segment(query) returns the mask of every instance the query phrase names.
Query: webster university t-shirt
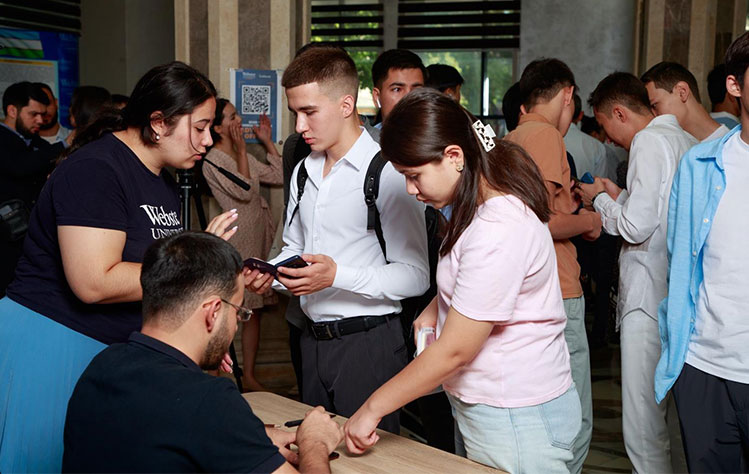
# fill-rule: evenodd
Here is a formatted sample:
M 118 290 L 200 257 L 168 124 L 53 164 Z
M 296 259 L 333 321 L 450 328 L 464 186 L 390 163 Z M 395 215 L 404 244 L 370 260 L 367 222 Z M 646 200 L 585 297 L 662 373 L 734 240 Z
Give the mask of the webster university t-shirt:
M 563 334 L 566 323 L 552 237 L 547 227 L 515 196 L 501 196 L 492 198 L 480 206 L 471 224 L 466 228 L 449 253 L 440 259 L 437 272 L 438 308 L 437 338 L 441 333 L 450 307 L 472 320 L 495 322 L 492 332 L 474 359 L 443 384 L 444 389 L 466 403 L 481 403 L 496 407 L 511 408 L 539 405 L 565 393 L 572 383 L 567 344 Z
M 124 143 L 110 133 L 76 151 L 53 172 L 44 187 L 32 213 L 22 256 L 17 266 L 15 279 L 7 289 L 7 295 L 15 301 L 63 325 L 106 344 L 126 341 L 131 332 L 139 330 L 141 326 L 141 302 L 109 304 L 86 304 L 80 301 L 71 290 L 64 275 L 57 233 L 57 226 L 78 226 L 117 230 L 127 233 L 121 261 L 140 263 L 147 247 L 156 240 L 181 231 L 179 215 L 180 205 L 176 183 L 165 170 L 159 175 L 153 174 Z

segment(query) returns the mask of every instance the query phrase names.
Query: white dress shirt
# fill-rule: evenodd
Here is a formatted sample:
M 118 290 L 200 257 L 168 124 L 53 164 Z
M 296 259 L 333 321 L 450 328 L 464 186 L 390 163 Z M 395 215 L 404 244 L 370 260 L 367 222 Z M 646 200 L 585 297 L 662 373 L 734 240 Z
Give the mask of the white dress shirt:
M 717 377 L 749 385 L 749 316 L 747 312 L 747 282 L 749 278 L 749 247 L 745 244 L 749 230 L 749 193 L 746 186 L 749 181 L 749 145 L 741 139 L 740 133 L 736 133 L 726 143 L 723 149 L 722 157 L 726 180 L 724 192 L 717 207 L 703 250 L 702 267 L 705 276 L 700 286 L 696 304 L 696 315 L 694 329 L 690 339 L 686 362 L 696 368 Z
M 667 258 L 666 235 L 668 204 L 673 177 L 681 158 L 687 150 L 697 143 L 696 139 L 681 129 L 674 115 L 667 114 L 656 117 L 642 130 L 635 135 L 630 149 L 627 179 L 627 190 L 623 190 L 615 201 L 605 193 L 598 196 L 593 203 L 595 209 L 602 215 L 604 231 L 612 235 L 620 235 L 624 240 L 620 255 L 620 277 L 618 301 L 617 327 L 623 317 L 632 310 L 640 309 L 657 321 L 659 304 L 667 294 Z
M 332 287 L 301 297 L 301 308 L 315 322 L 367 315 L 381 315 L 399 312 L 401 299 L 423 294 L 429 288 L 429 273 L 425 219 L 425 206 L 407 193 L 405 179 L 389 162 L 382 171 L 377 202 L 387 253 L 387 262 L 384 257 L 374 230 L 367 230 L 367 209 L 364 199 L 364 180 L 370 161 L 381 148 L 362 127 L 362 133 L 350 150 L 334 164 L 327 176 L 323 177 L 325 152 L 313 152 L 296 167 L 292 176 L 283 238 L 285 245 L 280 254 L 270 262 L 275 263 L 298 254 L 325 254 L 337 263 L 337 270 Z M 301 165 L 307 166 L 308 177 L 298 211 L 291 221 L 292 214 L 297 205 L 297 173 Z M 273 288 L 283 287 L 276 281 Z
M 701 141 L 702 143 L 714 140 L 721 138 L 731 130 L 727 126 L 720 124 L 718 128 L 717 128 L 707 137 Z

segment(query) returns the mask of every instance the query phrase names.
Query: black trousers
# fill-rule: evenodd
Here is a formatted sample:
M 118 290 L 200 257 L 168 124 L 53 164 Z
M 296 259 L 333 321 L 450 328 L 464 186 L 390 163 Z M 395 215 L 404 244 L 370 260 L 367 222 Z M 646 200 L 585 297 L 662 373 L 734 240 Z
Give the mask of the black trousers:
M 728 473 L 749 472 L 749 385 L 722 379 L 685 364 L 683 369 L 672 390 L 680 422 L 688 469 L 690 473 Z
M 328 411 L 348 417 L 352 416 L 374 391 L 405 367 L 407 362 L 406 351 L 401 325 L 399 318 L 393 318 L 386 323 L 362 332 L 328 340 L 315 340 L 308 325 L 300 339 L 302 357 L 303 389 L 303 402 L 312 406 L 321 405 Z M 382 418 L 378 428 L 398 434 L 400 410 Z

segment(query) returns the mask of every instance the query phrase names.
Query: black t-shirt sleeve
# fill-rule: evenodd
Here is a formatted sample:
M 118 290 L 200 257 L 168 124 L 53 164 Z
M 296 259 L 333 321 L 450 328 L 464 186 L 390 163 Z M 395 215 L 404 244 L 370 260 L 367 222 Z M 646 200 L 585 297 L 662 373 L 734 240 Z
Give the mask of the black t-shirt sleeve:
M 65 167 L 57 170 L 58 176 L 54 176 L 54 186 L 52 190 L 57 225 L 68 225 L 111 229 L 123 231 L 127 231 L 127 200 L 126 195 L 116 171 L 112 165 L 103 160 L 95 160 L 77 159 L 73 162 L 64 163 Z
M 251 472 L 266 473 L 275 471 L 286 461 L 268 437 L 263 423 L 254 414 L 249 405 L 230 381 L 219 379 L 204 399 L 195 418 L 196 429 L 205 434 L 200 440 L 201 447 L 193 451 L 197 454 L 199 463 L 206 472 Z

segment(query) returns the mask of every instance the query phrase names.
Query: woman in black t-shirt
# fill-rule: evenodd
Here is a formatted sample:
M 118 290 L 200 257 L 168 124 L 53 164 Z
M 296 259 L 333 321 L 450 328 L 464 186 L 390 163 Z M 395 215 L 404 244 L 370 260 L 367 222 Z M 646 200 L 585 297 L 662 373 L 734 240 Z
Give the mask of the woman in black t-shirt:
M 215 109 L 215 88 L 202 73 L 178 61 L 151 69 L 137 84 L 126 109 L 109 111 L 78 135 L 66 158 L 51 175 L 33 211 L 22 257 L 6 296 L 0 302 L 0 427 L 4 427 L 0 449 L 0 472 L 47 472 L 60 470 L 63 450 L 62 435 L 67 402 L 78 378 L 93 357 L 108 344 L 126 341 L 130 333 L 140 329 L 140 270 L 143 254 L 152 241 L 180 231 L 180 206 L 176 184 L 164 168 L 190 169 L 211 144 L 210 127 Z M 215 218 L 206 230 L 227 239 L 236 232 L 236 227 L 226 230 L 237 217 L 232 210 Z

